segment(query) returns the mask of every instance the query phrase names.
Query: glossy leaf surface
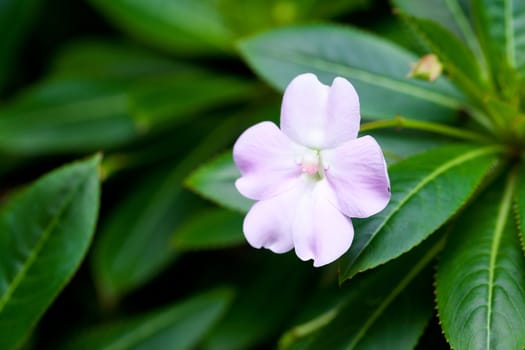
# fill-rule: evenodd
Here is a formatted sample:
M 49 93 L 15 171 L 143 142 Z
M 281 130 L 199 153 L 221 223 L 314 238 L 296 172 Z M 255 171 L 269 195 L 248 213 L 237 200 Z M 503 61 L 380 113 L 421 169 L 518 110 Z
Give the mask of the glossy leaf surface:
M 437 287 L 437 300 L 439 315 L 444 332 L 452 347 L 459 350 L 468 349 L 523 349 L 525 345 L 525 258 L 521 249 L 515 224 L 511 214 L 512 195 L 515 189 L 511 179 L 503 192 L 501 182 L 491 188 L 456 221 L 439 263 L 436 283 Z
M 389 42 L 356 29 L 331 25 L 313 25 L 273 30 L 239 42 L 241 51 L 247 61 L 258 74 L 276 88 L 283 90 L 295 75 L 307 72 L 315 73 L 323 83 L 330 84 L 336 76 L 346 77 L 355 85 L 360 97 L 361 112 L 364 117 L 375 119 L 390 118 L 400 115 L 410 118 L 432 120 L 449 120 L 465 102 L 464 98 L 450 83 L 443 79 L 430 83 L 406 78 L 412 64 L 419 59 L 409 52 Z M 389 101 L 388 105 L 376 101 Z
M 99 204 L 99 190 L 98 167 L 100 157 L 96 156 L 88 160 L 65 166 L 46 175 L 10 199 L 0 212 L 0 335 L 0 348 L 8 350 L 17 348 L 55 298 L 73 276 L 88 250 L 95 227 Z
M 434 149 L 395 164 L 389 168 L 392 196 L 390 203 L 382 212 L 368 219 L 361 220 L 353 219 L 356 233 L 350 251 L 341 259 L 341 279 L 349 278 L 359 272 L 376 266 L 398 256 L 412 248 L 435 231 L 462 207 L 497 161 L 498 148 L 490 147 L 480 148 L 467 145 L 453 145 Z
M 344 284 L 339 292 L 341 300 L 331 309 L 326 311 L 318 318 L 292 329 L 281 340 L 284 349 L 302 349 L 306 350 L 327 349 L 341 350 L 358 349 L 413 349 L 432 314 L 431 271 L 430 264 L 443 247 L 443 238 L 431 240 L 407 254 L 361 277 Z M 300 336 L 309 326 L 314 329 L 316 321 L 322 327 L 314 333 L 304 333 L 308 337 Z M 329 318 L 323 326 L 323 318 Z M 391 321 L 395 318 L 396 322 Z

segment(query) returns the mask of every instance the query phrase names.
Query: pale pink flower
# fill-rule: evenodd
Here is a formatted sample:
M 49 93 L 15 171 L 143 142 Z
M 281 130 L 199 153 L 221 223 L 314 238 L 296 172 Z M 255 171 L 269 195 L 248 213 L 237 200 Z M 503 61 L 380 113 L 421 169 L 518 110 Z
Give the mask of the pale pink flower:
M 314 266 L 321 266 L 335 261 L 350 248 L 354 234 L 351 218 L 366 218 L 381 211 L 390 200 L 389 180 L 384 157 L 379 146 L 372 136 L 357 137 L 360 121 L 359 98 L 353 86 L 343 78 L 335 78 L 331 86 L 323 85 L 314 74 L 302 74 L 293 79 L 284 93 L 281 110 L 281 129 L 271 122 L 262 122 L 247 129 L 238 139 L 233 150 L 234 160 L 242 175 L 236 182 L 236 187 L 242 195 L 258 201 L 252 207 L 244 220 L 243 231 L 248 242 L 255 248 L 263 247 L 278 253 L 284 253 L 294 248 L 298 257 L 303 260 L 313 259 Z

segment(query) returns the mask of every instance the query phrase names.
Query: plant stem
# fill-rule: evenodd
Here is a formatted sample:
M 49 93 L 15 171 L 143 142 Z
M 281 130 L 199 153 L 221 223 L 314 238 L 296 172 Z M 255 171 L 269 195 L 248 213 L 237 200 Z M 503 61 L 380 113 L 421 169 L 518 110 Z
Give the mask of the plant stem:
M 492 141 L 487 137 L 479 133 L 463 130 L 457 128 L 436 123 L 409 119 L 399 116 L 392 119 L 369 122 L 361 125 L 360 132 L 365 132 L 373 130 L 393 127 L 403 129 L 401 128 L 420 130 L 464 140 L 486 143 L 490 143 Z

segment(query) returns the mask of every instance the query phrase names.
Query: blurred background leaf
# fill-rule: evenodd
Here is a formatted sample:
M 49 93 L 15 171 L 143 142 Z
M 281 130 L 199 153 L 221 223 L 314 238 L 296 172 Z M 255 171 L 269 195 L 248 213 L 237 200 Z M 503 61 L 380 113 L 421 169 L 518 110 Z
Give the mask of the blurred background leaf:
M 9 80 L 13 78 L 15 72 L 17 67 L 17 58 L 19 58 L 20 52 L 34 24 L 36 18 L 40 11 L 42 6 L 42 2 L 37 0 L 4 0 L 0 2 L 0 33 L 2 33 L 2 40 L 0 40 L 0 93 L 4 90 L 8 84 Z
M 157 311 L 104 325 L 84 331 L 68 341 L 60 348 L 64 350 L 90 350 L 94 349 L 107 350 L 136 350 L 141 349 L 146 350 L 179 350 L 192 349 L 209 329 L 220 320 L 232 299 L 233 291 L 226 289 L 217 289 L 198 294 Z
M 110 43 L 97 42 L 76 45 L 63 53 L 50 77 L 20 95 L 11 103 L 0 109 L 0 153 L 31 155 L 55 153 L 87 152 L 101 149 L 110 149 L 130 142 L 148 133 L 189 120 L 200 112 L 246 100 L 255 92 L 255 85 L 239 78 L 214 73 L 151 55 L 147 53 L 123 47 L 114 48 Z

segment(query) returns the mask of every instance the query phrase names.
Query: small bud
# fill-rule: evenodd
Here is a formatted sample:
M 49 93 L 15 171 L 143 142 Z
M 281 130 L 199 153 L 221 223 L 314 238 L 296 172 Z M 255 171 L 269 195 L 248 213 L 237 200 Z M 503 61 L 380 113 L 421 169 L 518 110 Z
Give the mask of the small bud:
M 439 77 L 442 73 L 443 67 L 436 55 L 432 54 L 428 54 L 419 59 L 419 61 L 412 65 L 412 70 L 408 73 L 407 77 L 420 79 L 422 80 L 433 81 Z

